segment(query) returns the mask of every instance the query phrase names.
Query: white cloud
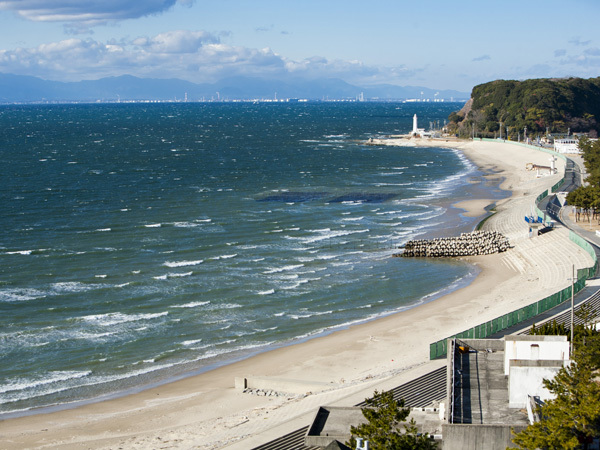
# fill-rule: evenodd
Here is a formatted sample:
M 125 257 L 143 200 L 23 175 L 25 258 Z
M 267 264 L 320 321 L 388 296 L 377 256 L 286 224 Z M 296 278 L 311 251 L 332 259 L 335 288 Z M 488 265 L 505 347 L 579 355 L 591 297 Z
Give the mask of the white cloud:
M 140 47 L 145 51 L 152 53 L 193 53 L 197 52 L 206 44 L 215 44 L 219 43 L 218 37 L 203 31 L 190 31 L 178 30 L 159 34 L 151 38 L 138 38 L 133 41 L 133 44 Z
M 152 37 L 140 37 L 130 40 L 102 43 L 89 38 L 83 39 L 75 38 L 44 44 L 34 48 L 19 48 L 12 50 L 0 50 L 0 72 L 38 76 L 47 79 L 73 81 L 126 74 L 162 78 L 175 77 L 198 82 L 211 81 L 224 76 L 285 72 L 284 59 L 268 48 L 259 50 L 222 44 L 216 35 L 202 31 L 188 31 L 180 30 L 162 33 Z
M 33 48 L 19 48 L 11 50 L 0 50 L 0 72 L 34 76 L 57 81 L 75 81 L 128 74 L 140 77 L 165 78 L 178 78 L 198 83 L 215 81 L 222 78 L 237 76 L 249 76 L 273 78 L 281 78 L 292 76 L 303 78 L 340 78 L 352 84 L 370 85 L 382 83 L 403 84 L 420 71 L 403 66 L 391 67 L 375 67 L 366 65 L 360 61 L 331 60 L 317 56 L 296 61 L 285 57 L 268 48 L 259 49 L 228 45 L 221 42 L 219 35 L 202 31 L 176 30 L 149 36 L 103 42 L 92 39 L 73 38 L 44 44 Z
M 93 25 L 127 19 L 137 18 L 166 11 L 176 3 L 189 5 L 191 0 L 64 0 L 0 0 L 0 9 L 13 11 L 27 20 L 45 22 L 73 22 Z

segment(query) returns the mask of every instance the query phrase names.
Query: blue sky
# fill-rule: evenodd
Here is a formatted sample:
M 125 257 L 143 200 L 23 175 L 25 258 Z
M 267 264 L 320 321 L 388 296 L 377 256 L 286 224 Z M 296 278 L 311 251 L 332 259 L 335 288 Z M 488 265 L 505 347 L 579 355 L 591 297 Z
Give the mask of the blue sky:
M 587 78 L 600 76 L 600 0 L 507 0 L 498 2 L 467 0 L 453 2 L 433 0 L 318 0 L 28 0 L 0 0 L 0 72 L 36 76 L 57 81 L 75 81 L 127 74 L 143 77 L 180 78 L 195 82 L 212 82 L 225 77 L 243 75 L 271 77 L 340 78 L 350 83 L 362 86 L 385 83 L 403 86 L 423 86 L 435 89 L 454 89 L 469 92 L 474 85 L 493 80 L 575 76 Z

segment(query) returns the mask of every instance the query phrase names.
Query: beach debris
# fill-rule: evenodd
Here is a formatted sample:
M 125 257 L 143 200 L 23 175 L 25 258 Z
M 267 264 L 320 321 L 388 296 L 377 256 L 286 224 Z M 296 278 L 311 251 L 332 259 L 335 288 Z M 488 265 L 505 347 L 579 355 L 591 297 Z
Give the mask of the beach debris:
M 486 255 L 503 252 L 509 249 L 510 245 L 508 239 L 500 233 L 495 231 L 475 231 L 470 233 L 463 233 L 459 236 L 455 237 L 440 238 L 425 240 L 412 240 L 407 242 L 403 248 L 403 252 L 392 256 L 411 257 L 452 257 L 467 256 Z
M 302 394 L 296 394 L 280 392 L 272 390 L 250 388 L 246 388 L 241 392 L 248 394 L 259 396 L 274 397 L 284 397 L 289 399 L 294 398 L 302 398 L 305 396 Z

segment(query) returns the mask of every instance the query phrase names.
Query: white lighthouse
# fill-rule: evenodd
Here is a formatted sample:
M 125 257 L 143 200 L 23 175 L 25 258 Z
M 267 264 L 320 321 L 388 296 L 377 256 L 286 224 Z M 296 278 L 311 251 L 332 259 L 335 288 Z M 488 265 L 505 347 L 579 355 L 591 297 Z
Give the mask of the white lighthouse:
M 426 135 L 425 130 L 426 129 L 422 129 L 418 128 L 418 121 L 417 116 L 418 115 L 414 114 L 413 119 L 413 128 L 411 134 L 410 132 L 410 136 L 415 137 L 423 137 Z

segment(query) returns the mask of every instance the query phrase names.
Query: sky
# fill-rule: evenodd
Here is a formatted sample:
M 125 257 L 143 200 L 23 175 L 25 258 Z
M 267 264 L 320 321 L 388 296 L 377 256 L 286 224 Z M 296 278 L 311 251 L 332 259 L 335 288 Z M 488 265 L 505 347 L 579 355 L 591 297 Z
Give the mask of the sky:
M 92 80 L 108 76 L 131 75 L 150 78 L 178 78 L 198 83 L 211 82 L 234 76 L 277 78 L 339 78 L 354 85 L 366 87 L 381 84 L 449 89 L 470 92 L 475 85 L 498 79 L 520 79 L 574 76 L 588 78 L 600 76 L 600 0 L 507 0 L 495 2 L 484 0 L 441 1 L 437 0 L 8 0 L 0 0 L 0 72 L 33 76 L 56 81 Z

